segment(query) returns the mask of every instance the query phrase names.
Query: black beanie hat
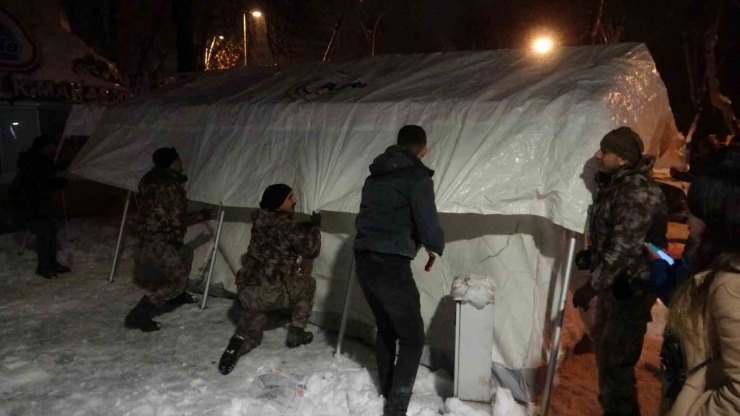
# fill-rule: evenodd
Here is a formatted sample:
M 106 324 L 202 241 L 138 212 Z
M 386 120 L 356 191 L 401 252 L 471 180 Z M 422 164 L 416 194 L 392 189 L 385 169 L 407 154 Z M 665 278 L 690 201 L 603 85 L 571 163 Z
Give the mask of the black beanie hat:
M 266 188 L 262 196 L 260 203 L 260 208 L 265 209 L 278 209 L 283 203 L 293 190 L 287 184 L 273 184 Z
M 156 150 L 153 154 L 152 158 L 155 166 L 159 168 L 169 168 L 172 164 L 179 156 L 177 152 L 174 147 L 164 147 Z
M 52 142 L 51 138 L 45 135 L 42 135 L 37 137 L 33 140 L 31 148 L 38 150 L 43 148 L 48 145 L 52 144 Z
M 644 145 L 640 136 L 629 127 L 619 127 L 605 135 L 600 144 L 601 150 L 610 152 L 632 164 L 636 163 L 643 157 Z

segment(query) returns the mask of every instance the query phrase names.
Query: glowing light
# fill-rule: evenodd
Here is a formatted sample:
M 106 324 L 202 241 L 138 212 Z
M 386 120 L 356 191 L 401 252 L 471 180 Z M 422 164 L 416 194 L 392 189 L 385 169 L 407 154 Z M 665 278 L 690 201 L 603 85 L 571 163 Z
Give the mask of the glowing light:
M 19 126 L 20 123 L 18 122 L 13 122 L 12 125 L 15 126 Z
M 554 46 L 554 42 L 551 38 L 543 37 L 535 40 L 533 47 L 535 52 L 541 54 L 546 54 L 551 52 Z
M 251 13 L 253 17 L 258 18 L 262 17 L 262 13 L 259 11 L 254 11 Z
M 223 40 L 225 38 L 222 36 L 218 36 L 219 40 Z

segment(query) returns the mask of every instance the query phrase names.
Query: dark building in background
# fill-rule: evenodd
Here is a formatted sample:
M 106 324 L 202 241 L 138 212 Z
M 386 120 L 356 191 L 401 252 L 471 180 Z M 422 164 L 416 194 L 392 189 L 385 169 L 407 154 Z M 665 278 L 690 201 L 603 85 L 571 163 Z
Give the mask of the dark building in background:
M 67 117 L 74 106 L 106 106 L 120 102 L 128 96 L 117 68 L 112 62 L 98 54 L 80 38 L 71 33 L 66 13 L 57 1 L 52 0 L 23 2 L 2 0 L 0 4 L 0 178 L 2 182 L 9 182 L 14 174 L 17 156 L 29 146 L 34 138 L 40 135 L 46 135 L 57 141 L 64 135 Z M 66 135 L 75 134 L 67 131 Z

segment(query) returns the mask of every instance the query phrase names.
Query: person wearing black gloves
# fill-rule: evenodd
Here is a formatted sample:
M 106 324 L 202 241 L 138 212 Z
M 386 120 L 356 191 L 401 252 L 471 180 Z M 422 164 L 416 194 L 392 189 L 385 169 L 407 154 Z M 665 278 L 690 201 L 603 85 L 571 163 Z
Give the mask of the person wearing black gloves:
M 405 415 L 410 401 L 425 338 L 424 325 L 420 311 L 420 296 L 409 265 L 423 245 L 431 257 L 427 267 L 431 267 L 434 256 L 441 255 L 445 245 L 443 232 L 438 221 L 432 177 L 434 172 L 421 162 L 427 151 L 427 138 L 422 126 L 408 125 L 400 129 L 396 144 L 377 157 L 369 167 L 370 175 L 363 186 L 360 210 L 355 222 L 357 233 L 354 246 L 358 280 L 375 318 L 378 332 L 377 347 L 377 360 L 381 391 L 386 400 L 384 416 Z M 400 347 L 396 358 L 396 342 Z
M 599 163 L 598 181 L 601 188 L 594 206 L 590 227 L 591 246 L 591 277 L 589 282 L 575 292 L 573 299 L 574 306 L 587 310 L 592 299 L 599 296 L 594 332 L 594 347 L 598 367 L 600 390 L 599 400 L 605 416 L 640 416 L 634 368 L 641 354 L 644 338 L 656 296 L 651 286 L 648 262 L 643 253 L 643 243 L 650 242 L 660 247 L 664 246 L 667 227 L 667 209 L 664 194 L 650 175 L 654 162 L 652 157 L 643 155 L 643 143 L 638 134 L 625 126 L 609 132 L 603 139 L 595 157 Z
M 191 304 L 199 301 L 198 297 L 185 292 L 193 260 L 193 250 L 183 243 L 187 227 L 213 218 L 213 211 L 207 208 L 193 213 L 187 213 L 187 201 L 184 183 L 189 179 L 183 173 L 182 162 L 175 148 L 161 148 L 153 153 L 154 167 L 141 179 L 138 189 L 139 215 L 139 250 L 137 254 L 137 262 L 140 267 L 155 268 L 168 277 L 168 281 L 149 295 L 145 295 L 127 316 L 124 323 L 125 327 L 131 329 L 139 329 L 145 332 L 158 331 L 162 325 L 152 319 L 153 311 L 166 303 L 173 305 Z
M 36 239 L 37 261 L 36 274 L 47 279 L 56 279 L 58 274 L 71 272 L 70 268 L 57 262 L 57 238 L 58 226 L 51 207 L 52 194 L 66 186 L 66 179 L 58 177 L 54 162 L 54 156 L 56 148 L 49 137 L 41 136 L 34 139 L 32 146 L 25 152 L 21 153 L 17 162 L 18 172 L 10 187 L 9 196 L 13 219 L 19 227 L 26 228 L 33 233 Z

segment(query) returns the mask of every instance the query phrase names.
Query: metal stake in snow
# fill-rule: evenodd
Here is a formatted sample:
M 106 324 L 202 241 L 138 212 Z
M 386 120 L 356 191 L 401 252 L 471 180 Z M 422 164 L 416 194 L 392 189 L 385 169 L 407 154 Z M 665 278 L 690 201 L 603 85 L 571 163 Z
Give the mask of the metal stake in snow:
M 222 204 L 219 209 L 219 220 L 216 234 L 214 244 L 213 252 L 209 269 L 207 280 L 205 284 L 203 297 L 201 305 L 201 310 L 205 309 L 207 301 L 208 293 L 213 272 L 217 257 L 219 241 L 225 214 L 225 211 Z
M 349 307 L 350 303 L 350 298 L 353 285 L 353 274 L 355 261 L 354 252 L 353 254 L 349 273 L 343 313 L 340 325 L 340 330 L 337 344 L 336 355 L 338 358 L 341 355 L 343 339 L 345 335 L 346 324 L 348 316 Z
M 115 250 L 113 263 L 109 279 L 109 283 L 112 283 L 115 273 L 123 235 L 127 213 L 129 208 L 131 193 L 130 189 L 127 193 L 125 204 L 120 227 L 117 245 Z
M 565 306 L 575 252 L 575 245 L 576 241 L 575 232 L 569 230 L 569 241 L 567 259 L 565 274 L 560 296 L 558 314 L 556 320 L 556 325 L 554 333 L 552 348 L 548 367 L 548 371 L 545 389 L 543 405 L 543 411 L 542 416 L 547 416 L 550 404 L 552 384 L 555 376 L 556 371 L 561 333 L 565 312 Z

